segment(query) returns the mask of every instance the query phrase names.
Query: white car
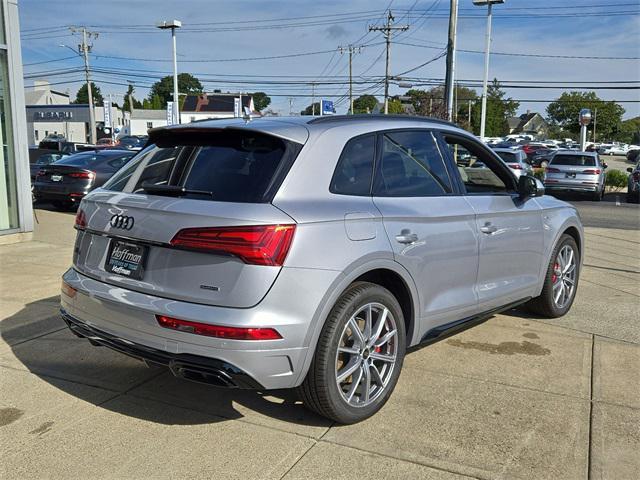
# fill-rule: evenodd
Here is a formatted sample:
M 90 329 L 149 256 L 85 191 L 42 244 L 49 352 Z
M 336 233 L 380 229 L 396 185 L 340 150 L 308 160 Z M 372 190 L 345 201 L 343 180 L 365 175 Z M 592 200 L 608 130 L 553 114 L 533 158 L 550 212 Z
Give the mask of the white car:
M 626 155 L 629 149 L 628 145 L 610 145 L 612 146 L 601 147 L 597 152 L 603 155 L 618 155 L 622 156 Z

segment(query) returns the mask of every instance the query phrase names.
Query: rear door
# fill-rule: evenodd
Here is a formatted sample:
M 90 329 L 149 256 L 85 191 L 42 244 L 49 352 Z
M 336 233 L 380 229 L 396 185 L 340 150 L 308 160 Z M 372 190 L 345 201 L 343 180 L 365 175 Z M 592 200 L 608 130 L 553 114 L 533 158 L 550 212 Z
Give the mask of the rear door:
M 79 232 L 74 255 L 74 266 L 81 273 L 114 286 L 162 297 L 210 305 L 249 307 L 259 302 L 268 291 L 280 271 L 283 257 L 270 262 L 269 251 L 276 256 L 291 240 L 293 220 L 269 202 L 300 148 L 299 144 L 252 132 L 219 133 L 206 131 L 206 135 L 184 138 L 174 136 L 169 143 L 147 148 L 106 183 L 83 200 L 79 217 L 84 226 Z M 155 185 L 184 187 L 188 193 L 177 195 L 145 191 Z
M 450 155 L 455 159 L 455 151 L 460 148 L 467 150 L 473 155 L 472 163 L 478 161 L 483 163 L 481 168 L 458 167 L 459 175 L 465 190 L 465 198 L 476 214 L 476 228 L 479 238 L 479 264 L 477 276 L 477 292 L 480 310 L 485 311 L 505 305 L 533 294 L 540 277 L 543 260 L 543 242 L 542 211 L 535 199 L 521 200 L 516 193 L 516 179 L 504 164 L 471 139 L 449 134 L 442 135 L 449 146 Z
M 477 301 L 475 286 L 478 264 L 478 247 L 474 211 L 458 191 L 434 135 L 428 130 L 395 130 L 379 134 L 379 150 L 373 190 L 374 203 L 382 214 L 384 225 L 397 261 L 407 269 L 414 279 L 419 292 L 421 328 L 421 336 L 434 327 L 469 316 L 475 312 Z

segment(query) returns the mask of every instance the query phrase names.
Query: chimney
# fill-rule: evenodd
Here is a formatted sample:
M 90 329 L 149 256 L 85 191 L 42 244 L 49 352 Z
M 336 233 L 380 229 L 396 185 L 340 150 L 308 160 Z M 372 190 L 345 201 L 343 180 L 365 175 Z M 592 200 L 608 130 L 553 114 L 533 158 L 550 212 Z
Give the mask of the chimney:
M 48 81 L 46 80 L 34 80 L 34 85 L 33 87 L 34 91 L 49 91 L 50 89 L 50 85 Z

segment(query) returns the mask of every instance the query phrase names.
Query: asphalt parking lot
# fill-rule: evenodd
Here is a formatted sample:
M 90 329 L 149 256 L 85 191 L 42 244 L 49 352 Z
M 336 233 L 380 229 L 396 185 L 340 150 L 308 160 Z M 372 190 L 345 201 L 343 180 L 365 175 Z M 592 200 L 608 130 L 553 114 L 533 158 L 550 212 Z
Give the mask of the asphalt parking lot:
M 457 479 L 466 478 L 637 479 L 640 464 L 640 208 L 623 205 L 613 200 L 599 203 L 574 201 L 587 227 L 585 259 L 576 301 L 569 315 L 549 322 L 517 310 L 496 316 L 480 326 L 408 355 L 396 392 L 381 412 L 361 424 L 338 427 L 306 411 L 289 392 L 255 392 L 224 390 L 178 380 L 161 369 L 149 369 L 137 361 L 72 336 L 57 315 L 60 276 L 70 263 L 74 236 L 72 214 L 39 210 L 34 241 L 0 246 L 2 269 L 0 296 L 0 478 L 8 478 L 394 478 Z

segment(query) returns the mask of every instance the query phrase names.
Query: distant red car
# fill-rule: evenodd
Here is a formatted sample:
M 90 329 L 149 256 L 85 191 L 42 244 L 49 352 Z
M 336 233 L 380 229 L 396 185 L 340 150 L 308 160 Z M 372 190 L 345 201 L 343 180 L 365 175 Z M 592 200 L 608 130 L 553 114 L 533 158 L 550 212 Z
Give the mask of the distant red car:
M 537 145 L 527 144 L 522 147 L 522 149 L 528 156 L 536 152 L 537 150 L 545 148 L 545 146 L 543 145 Z

